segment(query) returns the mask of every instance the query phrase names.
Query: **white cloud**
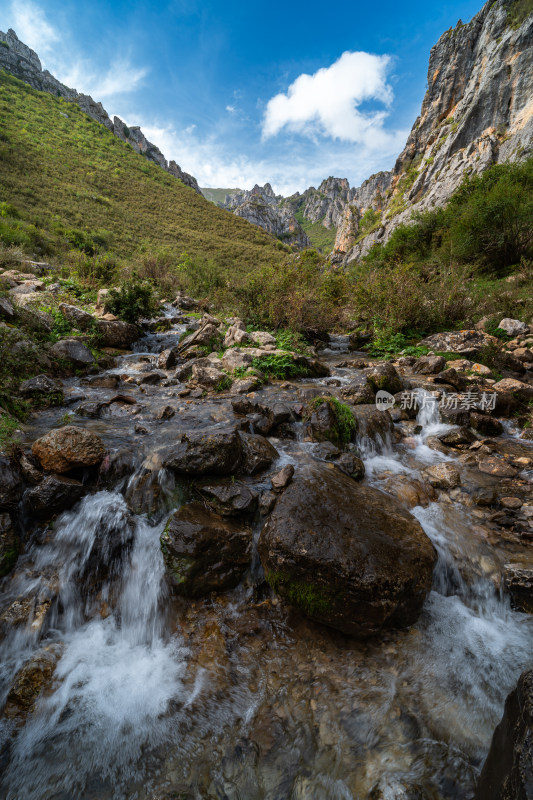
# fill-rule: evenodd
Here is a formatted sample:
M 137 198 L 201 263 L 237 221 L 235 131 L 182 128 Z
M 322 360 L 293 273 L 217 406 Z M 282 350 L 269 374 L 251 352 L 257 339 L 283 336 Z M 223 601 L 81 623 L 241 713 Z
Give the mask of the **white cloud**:
M 141 124 L 146 136 L 157 145 L 169 160 L 173 159 L 186 171 L 195 176 L 201 186 L 227 188 L 252 188 L 255 183 L 263 184 L 270 181 L 276 193 L 288 196 L 297 191 L 303 191 L 311 185 L 318 186 L 326 176 L 347 177 L 355 187 L 378 170 L 392 167 L 395 159 L 406 139 L 407 131 L 400 131 L 390 138 L 385 149 L 378 152 L 362 147 L 355 150 L 351 143 L 340 144 L 335 142 L 313 146 L 306 152 L 289 148 L 267 154 L 264 158 L 253 159 L 243 154 L 234 155 L 226 144 L 213 138 L 203 139 L 188 129 L 181 131 L 170 125 L 155 124 L 147 125 L 137 115 L 131 115 L 131 119 L 125 116 L 129 124 Z
M 226 107 L 226 111 L 227 111 L 230 113 L 234 113 L 236 109 L 235 108 L 235 107 L 231 105 L 227 105 Z
M 29 0 L 13 0 L 11 7 L 12 25 L 21 41 L 28 45 L 39 54 L 46 54 L 52 50 L 54 44 L 60 40 L 59 34 L 48 22 L 42 9 Z
M 119 94 L 131 92 L 138 88 L 147 73 L 144 67 L 133 67 L 128 59 L 124 57 L 115 60 L 105 69 L 96 69 L 93 62 L 87 59 L 72 57 L 73 47 L 68 44 L 68 34 L 63 35 L 47 20 L 43 9 L 30 0 L 12 0 L 10 7 L 10 22 L 20 40 L 34 49 L 41 58 L 45 67 L 49 69 L 60 81 L 70 87 L 91 95 L 98 101 Z
M 130 93 L 139 87 L 147 73 L 147 68 L 133 68 L 128 60 L 117 60 L 104 72 L 93 71 L 91 62 L 80 60 L 74 63 L 59 63 L 56 67 L 56 75 L 63 83 L 80 91 L 91 95 L 97 101 L 124 93 Z
M 263 135 L 265 139 L 274 136 L 284 129 L 310 137 L 324 135 L 338 140 L 363 144 L 372 149 L 381 148 L 390 136 L 382 127 L 387 114 L 386 110 L 367 112 L 359 110 L 359 106 L 366 101 L 378 101 L 388 107 L 392 101 L 393 95 L 392 90 L 386 79 L 390 60 L 387 55 L 379 56 L 363 52 L 345 52 L 331 67 L 319 69 L 314 75 L 302 74 L 289 86 L 286 94 L 281 93 L 270 99 L 267 105 L 263 121 Z

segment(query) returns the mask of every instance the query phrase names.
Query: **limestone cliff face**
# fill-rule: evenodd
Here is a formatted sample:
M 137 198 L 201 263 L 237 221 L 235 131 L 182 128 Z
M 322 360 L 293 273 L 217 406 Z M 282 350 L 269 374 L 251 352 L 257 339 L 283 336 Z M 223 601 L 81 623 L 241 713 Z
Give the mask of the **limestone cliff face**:
M 358 242 L 358 223 L 347 209 L 337 237 L 336 250 L 344 255 L 345 262 L 358 258 L 366 252 L 375 241 L 386 241 L 395 227 L 410 220 L 413 211 L 422 211 L 445 203 L 467 174 L 479 173 L 494 163 L 519 160 L 533 154 L 533 13 L 523 19 L 516 15 L 519 4 L 510 0 L 490 0 L 467 25 L 461 24 L 443 34 L 430 53 L 427 89 L 420 114 L 392 171 L 382 209 L 382 225 Z
M 284 201 L 283 197 L 275 195 L 270 183 L 266 183 L 263 187 L 255 185 L 253 189 L 226 195 L 224 207 L 252 223 L 261 227 L 281 240 L 301 248 L 307 247 L 311 244 L 306 234 L 294 216 L 292 207 Z
M 86 114 L 109 129 L 119 138 L 131 144 L 134 149 L 201 194 L 197 181 L 194 177 L 186 173 L 172 160 L 169 164 L 157 146 L 147 140 L 139 127 L 128 128 L 123 121 L 116 116 L 112 122 L 105 109 L 90 96 L 78 93 L 75 89 L 71 89 L 60 82 L 46 70 L 42 70 L 40 59 L 34 51 L 18 39 L 16 32 L 9 28 L 7 33 L 0 31 L 0 67 L 39 91 L 45 91 L 65 99 L 70 102 L 76 102 Z

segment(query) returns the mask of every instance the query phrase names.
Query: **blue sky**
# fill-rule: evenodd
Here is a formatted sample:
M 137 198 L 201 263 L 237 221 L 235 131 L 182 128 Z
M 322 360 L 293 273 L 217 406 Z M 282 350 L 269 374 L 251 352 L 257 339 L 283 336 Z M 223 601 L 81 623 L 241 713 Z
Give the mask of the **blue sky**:
M 356 186 L 375 171 L 391 168 L 420 109 L 425 88 L 429 51 L 442 33 L 461 18 L 465 23 L 482 7 L 480 0 L 456 0 L 434 4 L 418 0 L 405 4 L 396 0 L 336 2 L 258 0 L 254 3 L 229 0 L 161 0 L 157 3 L 95 0 L 0 0 L 0 29 L 14 28 L 20 38 L 36 50 L 46 68 L 68 85 L 100 99 L 110 115 L 117 114 L 130 125 L 141 125 L 146 135 L 204 186 L 246 188 L 269 181 L 283 195 L 318 184 L 329 175 L 348 178 Z

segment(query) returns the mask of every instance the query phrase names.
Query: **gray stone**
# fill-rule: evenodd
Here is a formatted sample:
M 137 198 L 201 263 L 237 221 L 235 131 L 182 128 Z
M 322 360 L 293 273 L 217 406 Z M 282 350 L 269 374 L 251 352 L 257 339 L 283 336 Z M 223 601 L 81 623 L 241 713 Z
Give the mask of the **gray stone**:
M 55 358 L 63 359 L 70 362 L 73 366 L 83 368 L 96 362 L 89 348 L 80 341 L 75 339 L 66 339 L 56 342 L 50 349 L 50 355 Z

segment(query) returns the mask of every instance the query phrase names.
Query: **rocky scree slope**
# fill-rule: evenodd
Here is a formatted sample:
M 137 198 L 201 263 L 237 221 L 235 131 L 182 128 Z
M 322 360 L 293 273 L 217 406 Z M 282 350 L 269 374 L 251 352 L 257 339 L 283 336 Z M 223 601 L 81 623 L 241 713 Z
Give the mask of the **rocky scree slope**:
M 533 152 L 533 3 L 504 0 L 488 1 L 469 24 L 458 22 L 456 27 L 445 32 L 430 52 L 426 93 L 420 114 L 414 124 L 404 149 L 390 173 L 383 173 L 378 185 L 373 178 L 366 182 L 365 202 L 351 202 L 346 208 L 334 248 L 345 264 L 364 255 L 375 242 L 385 242 L 396 227 L 409 221 L 413 213 L 443 205 L 467 175 L 480 173 L 495 163 L 515 161 L 529 157 Z M 362 214 L 370 207 L 381 212 L 380 223 L 368 232 L 361 228 Z
M 45 91 L 79 105 L 82 110 L 92 118 L 109 129 L 116 136 L 131 145 L 133 149 L 155 163 L 198 193 L 201 193 L 196 179 L 191 175 L 183 171 L 175 161 L 168 162 L 157 146 L 146 139 L 140 127 L 128 127 L 117 115 L 111 120 L 101 103 L 94 100 L 91 96 L 80 93 L 66 86 L 59 81 L 47 70 L 43 70 L 39 57 L 32 49 L 19 40 L 14 30 L 9 29 L 7 33 L 0 31 L 0 67 L 39 91 Z

